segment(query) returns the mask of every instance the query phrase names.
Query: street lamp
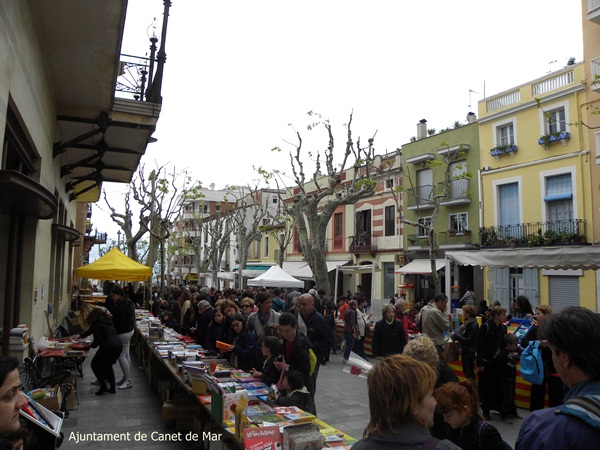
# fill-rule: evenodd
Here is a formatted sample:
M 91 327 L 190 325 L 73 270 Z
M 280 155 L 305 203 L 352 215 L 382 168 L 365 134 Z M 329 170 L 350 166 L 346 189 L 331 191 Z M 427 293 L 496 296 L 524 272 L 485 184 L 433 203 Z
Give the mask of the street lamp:
M 117 234 L 118 236 L 118 243 L 117 247 L 120 251 L 120 246 L 121 234 L 121 230 L 118 230 Z

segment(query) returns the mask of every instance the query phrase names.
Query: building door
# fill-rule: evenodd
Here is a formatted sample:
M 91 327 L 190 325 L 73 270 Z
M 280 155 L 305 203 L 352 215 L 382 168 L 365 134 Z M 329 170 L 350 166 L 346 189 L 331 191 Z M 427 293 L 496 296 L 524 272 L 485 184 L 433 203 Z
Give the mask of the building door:
M 394 262 L 383 262 L 383 277 L 384 275 L 383 284 L 383 298 L 385 299 L 389 297 L 394 295 L 395 291 L 394 280 L 395 279 L 394 274 Z

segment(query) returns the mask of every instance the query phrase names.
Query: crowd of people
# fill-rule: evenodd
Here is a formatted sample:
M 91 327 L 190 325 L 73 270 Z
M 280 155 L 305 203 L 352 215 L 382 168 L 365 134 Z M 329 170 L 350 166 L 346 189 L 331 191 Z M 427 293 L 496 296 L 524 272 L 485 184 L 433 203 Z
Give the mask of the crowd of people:
M 331 354 L 343 348 L 345 363 L 352 352 L 366 358 L 363 341 L 371 329 L 374 364 L 367 378 L 370 420 L 363 437 L 354 447 L 360 450 L 364 448 L 495 449 L 501 450 L 509 447 L 491 421 L 490 411 L 498 411 L 501 421 L 508 423 L 520 418 L 515 403 L 516 366 L 521 352 L 530 341 L 540 341 L 545 378 L 540 385 L 532 385 L 530 408 L 532 412 L 523 422 L 516 443 L 516 449 L 594 448 L 600 437 L 600 356 L 589 350 L 589 343 L 600 340 L 600 315 L 582 307 L 571 307 L 555 314 L 548 305 L 532 306 L 526 297 L 519 297 L 511 311 L 511 317 L 532 319 L 532 326 L 520 342 L 514 334 L 507 332 L 508 311 L 499 305 L 476 304 L 473 295 L 462 299 L 463 324 L 453 332 L 445 294 L 437 294 L 426 306 L 416 305 L 408 312 L 405 298 L 397 297 L 382 307 L 382 319 L 373 323 L 367 307 L 370 303 L 361 289 L 335 299 L 319 289 L 306 292 L 257 289 L 220 291 L 204 288 L 172 286 L 166 296 L 152 295 L 151 310 L 166 325 L 192 337 L 201 345 L 218 352 L 236 368 L 250 372 L 269 385 L 276 385 L 282 394 L 274 401 L 279 405 L 293 405 L 316 414 L 315 397 L 320 366 L 328 362 Z M 81 336 L 94 335 L 92 347 L 99 347 L 91 363 L 99 388 L 97 396 L 131 387 L 129 348 L 135 318 L 134 305 L 122 287 L 112 286 L 109 306 L 105 308 L 83 304 L 80 317 L 86 330 Z M 8 448 L 27 435 L 19 426 L 18 411 L 25 401 L 20 392 L 16 360 L 3 357 L 0 361 L 0 448 Z M 465 379 L 461 382 L 444 360 L 444 345 L 448 336 L 460 344 Z M 336 340 L 336 325 L 342 319 L 344 323 L 344 340 Z M 123 379 L 116 383 L 113 367 L 119 361 Z M 217 340 L 230 344 L 227 351 L 217 348 Z M 547 392 L 550 409 L 543 404 Z

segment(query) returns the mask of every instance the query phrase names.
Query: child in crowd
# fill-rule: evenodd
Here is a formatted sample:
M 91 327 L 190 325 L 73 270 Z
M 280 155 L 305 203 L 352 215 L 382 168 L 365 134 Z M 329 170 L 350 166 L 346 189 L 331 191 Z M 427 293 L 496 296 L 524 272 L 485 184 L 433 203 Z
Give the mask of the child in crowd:
M 279 338 L 275 336 L 267 336 L 262 338 L 261 343 L 261 351 L 265 359 L 262 370 L 262 372 L 255 369 L 253 369 L 253 376 L 262 379 L 260 380 L 268 386 L 270 386 L 277 383 L 280 377 L 280 371 L 276 368 L 274 364 L 276 356 L 280 354 L 281 350 L 281 344 Z
M 275 402 L 277 406 L 295 406 L 309 413 L 316 415 L 316 407 L 312 396 L 305 386 L 303 374 L 296 370 L 290 370 L 284 375 L 283 382 L 283 386 L 287 394 L 276 399 Z
M 504 335 L 504 347 L 501 351 L 500 357 L 501 365 L 502 402 L 501 409 L 501 421 L 512 425 L 511 417 L 518 419 L 522 418 L 518 415 L 516 406 L 514 401 L 515 397 L 516 375 L 516 366 L 520 356 L 518 348 L 518 337 L 511 333 Z
M 497 429 L 483 420 L 479 412 L 479 401 L 477 391 L 472 381 L 467 379 L 461 382 L 450 382 L 441 386 L 434 391 L 433 395 L 437 403 L 436 411 L 443 415 L 446 425 L 444 438 L 449 440 L 464 450 L 504 450 L 506 447 Z

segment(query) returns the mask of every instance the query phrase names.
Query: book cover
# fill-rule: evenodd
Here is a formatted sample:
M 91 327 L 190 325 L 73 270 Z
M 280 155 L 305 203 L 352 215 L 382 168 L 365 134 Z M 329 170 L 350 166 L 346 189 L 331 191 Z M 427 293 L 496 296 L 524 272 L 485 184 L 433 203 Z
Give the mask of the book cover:
M 242 397 L 247 397 L 248 393 L 244 389 L 236 392 L 223 394 L 223 420 L 229 420 L 235 423 L 235 413 L 238 403 Z
M 245 428 L 243 432 L 244 450 L 274 450 L 281 447 L 281 434 L 278 426 L 269 426 L 271 427 Z

